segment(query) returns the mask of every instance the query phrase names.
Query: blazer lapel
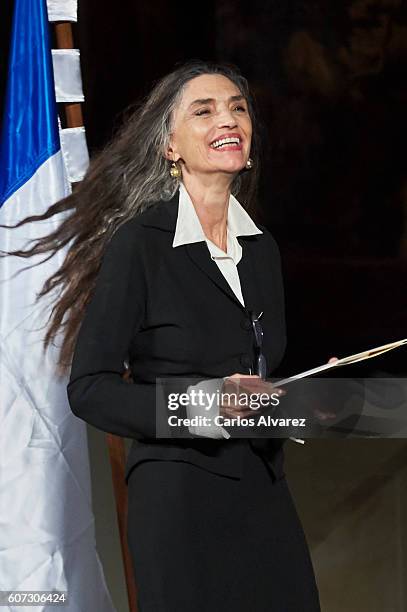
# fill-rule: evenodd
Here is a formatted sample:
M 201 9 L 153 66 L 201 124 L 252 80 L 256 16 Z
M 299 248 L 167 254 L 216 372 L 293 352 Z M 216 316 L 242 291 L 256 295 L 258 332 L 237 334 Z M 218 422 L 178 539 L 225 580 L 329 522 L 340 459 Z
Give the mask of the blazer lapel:
M 205 242 L 191 243 L 176 248 L 185 248 L 188 255 L 197 268 L 203 273 L 238 306 L 245 312 L 252 309 L 257 315 L 262 309 L 262 296 L 261 292 L 262 282 L 260 266 L 262 262 L 255 258 L 255 244 L 257 240 L 261 239 L 261 235 L 239 236 L 238 238 L 243 250 L 241 259 L 237 267 L 240 279 L 242 292 L 245 303 L 245 308 L 240 302 L 232 290 L 215 262 L 211 257 Z M 178 212 L 179 193 L 177 192 L 171 200 L 160 202 L 143 213 L 141 221 L 143 225 L 154 227 L 174 233 Z
M 205 242 L 198 242 L 184 245 L 189 256 L 195 265 L 222 291 L 236 303 L 241 309 L 245 310 L 244 306 L 240 302 L 230 287 L 228 283 L 215 262 L 211 257 L 209 251 Z M 244 292 L 242 287 L 243 298 L 244 296 Z
M 261 234 L 258 238 L 257 234 L 254 236 L 245 236 L 237 237 L 242 246 L 242 257 L 237 266 L 238 271 L 241 284 L 242 292 L 245 303 L 246 309 L 252 311 L 258 315 L 263 309 L 261 287 L 262 289 L 261 269 L 262 262 L 255 256 L 254 247 L 257 240 L 261 239 Z

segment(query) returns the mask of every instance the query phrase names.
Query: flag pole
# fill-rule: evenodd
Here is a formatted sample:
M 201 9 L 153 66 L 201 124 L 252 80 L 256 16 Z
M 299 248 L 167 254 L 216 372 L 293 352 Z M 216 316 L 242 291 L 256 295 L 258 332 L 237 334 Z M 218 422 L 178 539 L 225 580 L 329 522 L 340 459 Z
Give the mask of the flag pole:
M 54 22 L 56 40 L 58 49 L 71 49 L 75 48 L 74 45 L 72 27 L 70 22 Z M 82 127 L 84 124 L 81 103 L 76 102 L 74 103 L 63 103 L 67 127 Z
M 137 599 L 137 592 L 131 558 L 127 540 L 128 489 L 124 479 L 126 460 L 126 450 L 123 438 L 112 434 L 106 434 L 107 444 L 111 466 L 119 532 L 129 607 L 129 612 L 138 612 Z M 75 49 L 71 22 L 54 22 L 57 49 Z M 67 128 L 82 127 L 84 123 L 81 103 L 75 102 L 63 104 Z M 127 370 L 124 377 L 129 383 Z

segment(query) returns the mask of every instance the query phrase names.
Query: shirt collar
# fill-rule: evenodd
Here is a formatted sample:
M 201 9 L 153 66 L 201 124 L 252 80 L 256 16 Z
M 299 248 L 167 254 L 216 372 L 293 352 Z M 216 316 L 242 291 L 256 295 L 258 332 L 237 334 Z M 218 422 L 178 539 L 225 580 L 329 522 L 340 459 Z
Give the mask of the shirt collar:
M 193 203 L 183 183 L 180 183 L 178 213 L 174 238 L 172 246 L 175 247 L 191 243 L 206 241 L 208 245 L 208 240 L 204 233 Z M 227 225 L 228 229 L 228 238 L 244 235 L 252 235 L 264 233 L 255 224 L 247 212 L 234 196 L 230 194 L 228 209 Z M 211 245 L 221 253 L 224 253 L 210 241 Z

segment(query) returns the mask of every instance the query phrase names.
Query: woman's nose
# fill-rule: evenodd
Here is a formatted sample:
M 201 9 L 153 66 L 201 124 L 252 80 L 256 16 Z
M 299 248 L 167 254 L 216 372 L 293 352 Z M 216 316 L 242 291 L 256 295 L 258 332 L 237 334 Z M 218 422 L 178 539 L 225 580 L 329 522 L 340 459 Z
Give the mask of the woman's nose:
M 231 128 L 236 126 L 237 124 L 236 119 L 233 114 L 229 109 L 226 109 L 219 111 L 218 120 L 218 126 L 219 128 L 226 127 Z

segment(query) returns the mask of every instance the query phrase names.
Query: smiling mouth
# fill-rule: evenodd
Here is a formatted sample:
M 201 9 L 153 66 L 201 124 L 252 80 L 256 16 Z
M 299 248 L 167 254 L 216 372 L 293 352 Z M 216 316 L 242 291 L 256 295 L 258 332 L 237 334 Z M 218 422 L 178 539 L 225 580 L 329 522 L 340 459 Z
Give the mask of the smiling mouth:
M 241 149 L 241 139 L 238 137 L 227 137 L 216 140 L 210 144 L 210 147 L 217 150 L 228 149 Z

